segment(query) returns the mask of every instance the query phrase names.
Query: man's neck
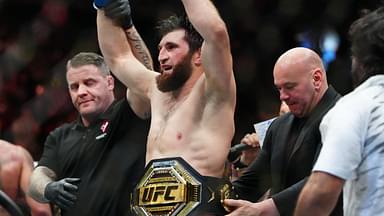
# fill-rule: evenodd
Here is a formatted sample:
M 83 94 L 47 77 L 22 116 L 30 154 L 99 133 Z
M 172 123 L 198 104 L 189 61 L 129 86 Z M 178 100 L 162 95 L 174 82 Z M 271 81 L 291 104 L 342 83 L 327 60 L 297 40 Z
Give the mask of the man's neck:
M 109 102 L 105 109 L 101 112 L 100 113 L 96 113 L 86 116 L 81 116 L 81 120 L 84 126 L 87 127 L 88 127 L 99 119 L 102 114 L 106 112 L 113 103 L 115 100 L 114 96 Z
M 308 112 L 308 114 L 304 117 L 307 117 L 311 115 L 320 102 L 324 96 L 328 88 L 328 85 L 324 85 L 326 86 L 324 87 L 319 91 L 317 95 L 314 99 L 313 105 L 312 106 L 310 110 L 310 112 Z

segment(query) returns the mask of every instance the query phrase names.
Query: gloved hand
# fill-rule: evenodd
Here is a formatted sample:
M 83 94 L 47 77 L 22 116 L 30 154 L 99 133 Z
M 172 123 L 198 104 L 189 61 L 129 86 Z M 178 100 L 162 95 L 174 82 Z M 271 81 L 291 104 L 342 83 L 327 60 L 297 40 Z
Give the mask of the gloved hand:
M 133 24 L 131 16 L 131 10 L 129 0 L 105 0 L 103 1 L 108 1 L 105 6 L 104 9 L 105 15 L 111 19 L 119 26 L 120 26 L 125 29 L 129 29 Z
M 74 203 L 77 198 L 73 193 L 77 191 L 79 186 L 75 185 L 80 182 L 80 178 L 65 178 L 58 181 L 54 181 L 47 184 L 45 188 L 44 195 L 46 199 L 60 207 L 61 209 L 66 210 L 70 208 Z
M 94 0 L 93 4 L 94 8 L 98 9 L 102 9 L 103 8 L 105 12 L 105 15 L 114 21 L 117 25 L 122 27 L 125 29 L 129 29 L 133 24 L 131 16 L 131 11 L 130 7 L 129 0 Z

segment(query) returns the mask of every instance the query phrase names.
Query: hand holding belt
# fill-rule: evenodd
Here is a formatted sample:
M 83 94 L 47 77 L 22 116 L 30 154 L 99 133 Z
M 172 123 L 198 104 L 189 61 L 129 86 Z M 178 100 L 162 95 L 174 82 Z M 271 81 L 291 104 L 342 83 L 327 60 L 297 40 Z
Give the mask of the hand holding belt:
M 202 213 L 209 213 L 217 215 L 225 215 L 229 212 L 223 204 L 224 199 L 236 199 L 237 197 L 234 190 L 232 185 L 229 180 L 214 177 L 206 176 L 202 176 L 203 180 L 203 184 L 202 200 L 200 205 L 192 215 L 202 215 Z

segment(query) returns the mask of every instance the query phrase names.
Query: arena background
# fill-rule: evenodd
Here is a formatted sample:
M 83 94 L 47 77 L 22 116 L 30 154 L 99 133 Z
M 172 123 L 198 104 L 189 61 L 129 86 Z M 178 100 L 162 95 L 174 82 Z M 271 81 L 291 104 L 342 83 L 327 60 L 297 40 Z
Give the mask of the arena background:
M 81 51 L 92 51 L 99 52 L 96 35 L 95 11 L 92 7 L 92 2 L 87 0 L 0 0 L 0 138 L 22 145 L 28 149 L 37 161 L 40 156 L 45 138 L 50 131 L 61 124 L 75 119 L 77 115 L 70 101 L 65 80 L 65 64 L 68 58 Z M 245 133 L 253 131 L 253 123 L 273 117 L 277 114 L 279 105 L 278 92 L 274 89 L 272 73 L 274 61 L 285 51 L 296 46 L 305 46 L 314 49 L 322 56 L 327 68 L 328 80 L 340 93 L 345 94 L 351 90 L 349 42 L 347 36 L 348 28 L 352 21 L 358 18 L 362 9 L 373 9 L 380 5 L 380 1 L 366 0 L 318 0 L 314 1 L 302 0 L 217 0 L 214 1 L 227 25 L 230 33 L 235 75 L 237 86 L 237 107 L 235 115 L 236 129 L 233 144 L 237 143 Z M 133 19 L 136 27 L 152 52 L 153 58 L 157 69 L 157 38 L 155 32 L 155 26 L 157 21 L 172 14 L 179 14 L 183 12 L 180 0 L 132 0 Z M 125 95 L 121 84 L 116 91 L 119 98 Z

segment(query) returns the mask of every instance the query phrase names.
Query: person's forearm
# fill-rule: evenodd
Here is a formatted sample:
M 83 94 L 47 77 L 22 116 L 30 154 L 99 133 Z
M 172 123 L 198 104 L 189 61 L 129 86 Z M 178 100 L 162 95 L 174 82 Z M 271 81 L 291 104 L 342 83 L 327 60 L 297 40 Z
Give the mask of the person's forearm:
M 308 194 L 309 191 L 306 191 L 304 187 L 303 193 L 304 191 L 304 194 L 300 196 L 297 205 L 295 209 L 295 216 L 307 216 L 309 211 L 313 216 L 328 215 L 329 215 L 330 212 L 332 208 L 327 206 L 327 202 L 325 202 L 321 200 L 318 200 L 321 198 L 313 194 Z
M 115 25 L 112 20 L 106 17 L 103 10 L 97 10 L 97 28 L 98 40 L 101 51 L 107 63 L 111 68 L 112 72 L 114 70 L 113 66 L 115 61 L 121 57 L 126 55 L 132 51 L 126 38 L 126 34 L 123 29 L 119 26 Z
M 308 215 L 308 212 L 315 216 L 328 215 L 332 212 L 336 204 L 344 183 L 344 180 L 326 173 L 318 172 L 311 173 L 312 174 L 301 192 L 296 206 L 295 213 L 296 216 L 301 216 Z
M 56 179 L 56 175 L 53 171 L 46 167 L 37 167 L 33 172 L 30 179 L 30 183 L 28 193 L 32 198 L 40 202 L 48 202 L 48 200 L 44 197 L 44 193 L 46 185 Z
M 130 28 L 125 30 L 126 35 L 134 56 L 147 68 L 151 70 L 153 70 L 153 61 L 150 53 L 146 45 L 134 26 Z

